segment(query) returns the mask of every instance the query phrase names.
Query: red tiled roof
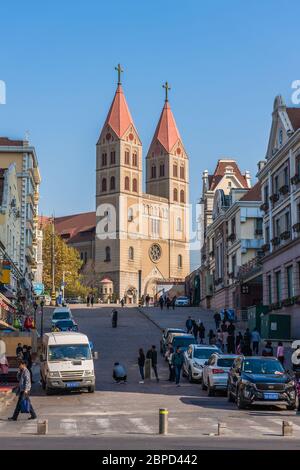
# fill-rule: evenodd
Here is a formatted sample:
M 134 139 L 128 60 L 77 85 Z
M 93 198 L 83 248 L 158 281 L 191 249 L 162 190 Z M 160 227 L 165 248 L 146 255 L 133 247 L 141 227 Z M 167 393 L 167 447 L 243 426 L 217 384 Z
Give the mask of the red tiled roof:
M 211 190 L 215 189 L 217 185 L 225 174 L 226 169 L 227 167 L 231 167 L 233 171 L 234 176 L 238 179 L 243 188 L 248 188 L 247 180 L 246 180 L 245 176 L 241 173 L 239 168 L 235 160 L 225 160 L 219 159 L 216 168 L 213 175 L 209 175 L 210 185 L 209 189 Z
M 261 186 L 260 182 L 258 182 L 250 189 L 249 189 L 247 193 L 241 197 L 240 201 L 261 201 Z
M 289 118 L 293 127 L 294 131 L 296 131 L 299 127 L 300 129 L 300 108 L 288 108 L 287 106 L 286 110 Z
M 128 107 L 123 90 L 121 85 L 118 85 L 115 95 L 108 114 L 103 128 L 109 125 L 119 138 L 122 138 L 124 134 L 128 129 L 130 125 L 134 126 L 133 120 Z
M 178 130 L 176 124 L 172 111 L 170 107 L 169 102 L 166 101 L 163 108 L 159 121 L 154 134 L 151 146 L 157 139 L 168 153 L 170 152 L 178 140 L 181 140 L 181 138 Z
M 88 212 L 84 213 L 54 218 L 55 228 L 58 234 L 70 234 L 70 238 L 68 238 L 67 242 L 74 242 L 85 241 L 83 237 L 79 236 L 81 232 L 87 232 L 88 230 L 93 233 L 95 232 L 93 230 L 96 226 L 96 212 Z M 91 238 L 91 233 L 87 235 Z
M 12 140 L 6 137 L 0 137 L 0 146 L 24 146 L 24 141 L 22 140 Z

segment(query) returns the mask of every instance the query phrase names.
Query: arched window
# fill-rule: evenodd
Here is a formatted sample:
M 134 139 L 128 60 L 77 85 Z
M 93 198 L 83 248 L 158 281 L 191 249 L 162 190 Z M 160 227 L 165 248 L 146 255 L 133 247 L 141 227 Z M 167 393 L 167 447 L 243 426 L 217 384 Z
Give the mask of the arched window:
M 111 251 L 110 247 L 106 247 L 105 250 L 105 260 L 106 262 L 110 262 L 111 260 Z
M 177 164 L 174 164 L 173 167 L 173 177 L 177 178 L 178 174 L 178 168 Z
M 104 153 L 102 155 L 102 166 L 106 166 L 107 164 L 107 155 L 108 154 Z
M 129 191 L 130 189 L 130 181 L 128 176 L 126 176 L 125 179 L 125 186 L 124 184 L 125 190 Z
M 129 260 L 132 260 L 130 261 L 134 260 L 134 249 L 133 247 L 129 247 L 128 256 Z
M 182 222 L 180 217 L 178 217 L 177 220 L 177 231 L 181 232 L 182 230 Z
M 178 268 L 181 269 L 182 267 L 182 256 L 180 253 L 178 256 Z
M 152 166 L 151 169 L 151 178 L 154 178 L 152 179 L 156 178 L 156 166 Z
M 176 201 L 177 203 L 178 199 L 178 190 L 175 188 L 174 187 L 173 196 L 174 201 Z
M 111 151 L 110 156 L 110 162 L 112 165 L 116 163 L 116 153 L 115 151 Z
M 183 203 L 185 202 L 185 195 L 184 190 L 181 190 L 180 193 L 180 202 Z
M 137 153 L 134 152 L 132 155 L 132 165 L 136 167 L 138 166 L 138 158 Z
M 107 182 L 106 178 L 103 178 L 102 181 L 102 192 L 108 191 L 107 190 Z
M 127 149 L 125 152 L 125 163 L 126 165 L 130 165 L 130 153 Z
M 135 177 L 133 180 L 132 188 L 133 192 L 137 192 L 138 191 L 137 186 L 137 180 Z
M 160 177 L 164 177 L 165 173 L 165 168 L 164 164 L 160 164 Z
M 115 177 L 113 176 L 111 176 L 110 181 L 110 190 L 115 190 Z
M 180 178 L 183 179 L 185 178 L 185 170 L 184 166 L 181 166 L 180 169 Z

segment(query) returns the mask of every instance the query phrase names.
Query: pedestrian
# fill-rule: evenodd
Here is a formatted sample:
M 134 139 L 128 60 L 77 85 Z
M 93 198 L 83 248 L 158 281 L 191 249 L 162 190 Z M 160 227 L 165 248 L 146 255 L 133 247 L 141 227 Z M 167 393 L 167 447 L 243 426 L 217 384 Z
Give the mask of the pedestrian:
M 227 328 L 228 333 L 229 335 L 233 335 L 234 337 L 235 333 L 235 325 L 234 325 L 232 320 L 231 319 Z
M 198 333 L 198 326 L 195 320 L 192 320 L 193 325 L 192 327 L 192 331 L 196 341 L 197 341 Z
M 190 333 L 191 333 L 193 326 L 193 321 L 191 317 L 190 315 L 186 321 L 186 327 L 188 335 Z
M 227 311 L 228 310 L 224 309 L 224 315 L 223 319 L 224 317 L 224 322 L 227 322 L 229 320 L 229 316 Z
M 252 332 L 251 335 L 252 345 L 253 353 L 257 355 L 259 354 L 259 345 L 261 340 L 259 332 L 257 328 L 255 327 Z
M 127 374 L 126 370 L 124 366 L 118 362 L 116 362 L 114 363 L 113 374 L 113 378 L 117 384 L 122 382 L 125 383 L 127 382 Z
M 169 309 L 171 305 L 171 301 L 169 297 L 170 296 L 167 296 L 166 301 L 167 310 L 169 310 Z
M 87 304 L 87 307 L 91 306 L 90 305 L 90 296 L 88 295 L 86 300 Z
M 91 306 L 92 308 L 94 305 L 94 295 L 92 294 L 90 298 Z
M 154 345 L 152 345 L 151 349 L 148 350 L 147 355 L 146 354 L 147 359 L 151 359 L 152 367 L 153 370 L 156 378 L 156 381 L 159 382 L 159 379 L 157 369 L 157 355 L 156 346 Z
M 115 308 L 112 312 L 111 316 L 112 324 L 112 328 L 117 328 L 118 316 L 118 312 Z
M 164 304 L 164 300 L 163 296 L 160 296 L 159 300 L 159 304 L 162 311 L 163 310 Z
M 150 298 L 149 294 L 147 294 L 146 297 L 146 306 L 148 307 L 149 306 Z
M 145 380 L 144 373 L 145 359 L 145 355 L 143 350 L 141 347 L 139 350 L 138 364 L 141 377 L 141 379 L 139 383 L 142 384 L 144 383 L 144 378 Z
M 17 389 L 18 401 L 16 406 L 12 417 L 8 418 L 9 420 L 16 421 L 21 410 L 21 404 L 24 399 L 29 400 L 29 412 L 31 416 L 27 419 L 36 419 L 37 417 L 35 412 L 32 406 L 29 396 L 31 388 L 31 383 L 29 370 L 27 369 L 25 361 L 21 359 L 19 366 L 19 371 L 17 375 L 17 379 L 19 383 Z
M 8 384 L 8 380 L 9 364 L 5 353 L 4 352 L 0 358 L 0 375 L 1 381 L 3 385 L 7 385 Z
M 21 343 L 18 343 L 16 350 L 16 357 L 23 357 L 22 352 L 23 354 L 23 347 Z
M 174 367 L 175 371 L 176 384 L 178 388 L 180 385 L 180 383 L 181 371 L 184 360 L 184 357 L 180 347 L 177 347 L 176 351 L 172 356 L 172 363 Z
M 217 338 L 216 343 L 217 347 L 218 347 L 223 351 L 224 351 L 223 336 L 223 334 L 221 330 L 219 328 L 217 331 Z
M 252 356 L 251 343 L 251 334 L 249 330 L 249 328 L 247 328 L 244 334 L 243 339 L 244 343 L 243 345 L 243 349 L 242 353 L 248 356 Z
M 262 351 L 262 356 L 273 356 L 273 351 L 272 342 L 268 340 L 265 345 L 265 346 Z
M 124 298 L 122 298 L 120 304 L 121 302 L 121 306 L 124 307 Z
M 283 344 L 282 342 L 278 342 L 277 353 L 277 357 L 279 361 L 280 361 L 283 366 L 284 364 L 285 359 L 284 354 L 284 349 Z
M 236 337 L 236 348 L 238 347 L 240 343 L 243 338 L 243 336 L 241 332 L 240 331 Z
M 199 332 L 200 344 L 203 344 L 203 341 L 205 337 L 205 328 L 203 323 L 201 322 L 198 328 Z
M 172 307 L 174 311 L 175 309 L 177 297 L 175 294 L 172 299 Z
M 168 381 L 172 381 L 171 382 L 175 380 L 175 370 L 172 362 L 172 358 L 174 353 L 174 349 L 173 349 L 172 345 L 169 345 L 167 351 L 165 355 L 165 359 L 168 361 L 169 371 L 169 377 Z
M 235 338 L 234 334 L 228 334 L 227 341 L 227 350 L 228 354 L 235 354 Z
M 214 315 L 215 324 L 216 326 L 216 330 L 218 330 L 220 325 L 221 320 L 221 316 L 219 312 L 216 312 Z
M 213 337 L 214 337 L 214 333 L 212 329 L 210 329 L 208 335 L 209 341 L 209 345 L 213 344 L 212 343 Z

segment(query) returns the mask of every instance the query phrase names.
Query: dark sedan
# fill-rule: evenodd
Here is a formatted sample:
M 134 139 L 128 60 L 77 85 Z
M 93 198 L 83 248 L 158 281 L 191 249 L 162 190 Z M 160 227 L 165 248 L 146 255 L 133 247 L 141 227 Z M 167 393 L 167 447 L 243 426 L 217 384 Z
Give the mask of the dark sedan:
M 274 357 L 247 357 L 239 356 L 234 362 L 232 367 L 229 372 L 228 379 L 227 395 L 229 401 L 236 402 L 239 409 L 243 409 L 251 405 L 256 405 L 261 404 L 268 405 L 286 405 L 287 409 L 294 410 L 296 406 L 296 391 L 294 379 L 286 372 L 278 359 Z

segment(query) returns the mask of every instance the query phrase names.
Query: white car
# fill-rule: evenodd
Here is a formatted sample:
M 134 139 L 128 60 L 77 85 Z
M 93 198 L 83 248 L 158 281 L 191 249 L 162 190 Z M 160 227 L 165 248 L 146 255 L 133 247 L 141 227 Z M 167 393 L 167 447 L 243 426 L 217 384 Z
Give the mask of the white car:
M 217 353 L 213 353 L 205 365 L 204 364 L 202 379 L 202 390 L 208 390 L 208 396 L 214 396 L 216 390 L 227 391 L 228 373 L 235 359 L 239 355 L 231 354 L 224 354 L 215 352 Z
M 180 297 L 178 297 L 175 302 L 175 306 L 189 306 L 190 304 L 188 297 L 182 296 Z
M 184 354 L 183 374 L 187 376 L 190 382 L 198 381 L 202 381 L 202 375 L 204 364 L 210 357 L 214 353 L 221 353 L 221 351 L 216 345 L 192 344 L 187 350 Z

